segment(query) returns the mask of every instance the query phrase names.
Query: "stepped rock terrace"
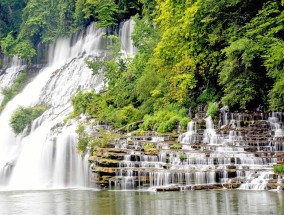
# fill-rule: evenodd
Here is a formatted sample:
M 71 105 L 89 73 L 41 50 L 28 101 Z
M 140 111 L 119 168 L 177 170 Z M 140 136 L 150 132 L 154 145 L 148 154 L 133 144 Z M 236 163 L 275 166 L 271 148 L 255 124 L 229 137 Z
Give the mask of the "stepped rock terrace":
M 273 173 L 273 166 L 284 161 L 284 143 L 282 113 L 260 114 L 232 114 L 226 113 L 221 115 L 216 130 L 213 121 L 210 117 L 203 119 L 197 118 L 189 123 L 187 132 L 179 135 L 166 135 L 158 136 L 152 133 L 146 133 L 142 136 L 133 136 L 129 134 L 122 138 L 117 139 L 116 143 L 111 148 L 99 148 L 89 160 L 92 164 L 93 180 L 94 184 L 111 189 L 147 189 L 161 191 L 228 189 L 276 189 L 280 190 L 284 188 L 283 176 Z

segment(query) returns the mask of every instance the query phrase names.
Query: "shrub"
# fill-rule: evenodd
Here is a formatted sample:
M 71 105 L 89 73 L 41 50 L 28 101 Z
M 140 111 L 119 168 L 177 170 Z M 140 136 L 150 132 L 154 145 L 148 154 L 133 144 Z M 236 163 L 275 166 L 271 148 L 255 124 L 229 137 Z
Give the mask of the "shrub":
M 200 94 L 196 101 L 199 103 L 206 103 L 210 102 L 215 101 L 218 99 L 218 95 L 217 94 L 216 89 L 212 88 L 208 88 L 210 89 L 207 89 Z
M 12 115 L 10 119 L 10 125 L 12 128 L 15 134 L 18 134 L 22 132 L 26 127 L 31 125 L 32 121 L 41 115 L 46 109 L 44 106 L 36 106 L 34 107 L 18 107 Z
M 144 145 L 144 149 L 151 149 L 155 148 L 155 145 L 153 143 L 149 143 Z
M 161 108 L 156 111 L 154 115 L 146 115 L 144 118 L 144 123 L 139 127 L 145 130 L 153 130 L 157 129 L 158 132 L 163 133 L 170 132 L 177 128 L 179 124 L 184 128 L 186 128 L 187 124 L 190 119 L 187 116 L 187 112 L 185 108 L 180 108 L 179 106 L 175 105 L 168 105 L 167 107 Z
M 19 74 L 15 80 L 12 86 L 8 88 L 4 88 L 2 91 L 2 93 L 4 96 L 4 97 L 0 106 L 0 112 L 5 108 L 6 104 L 16 96 L 23 87 L 25 83 L 27 78 L 27 74 L 23 72 Z
M 217 103 L 215 102 L 210 102 L 208 105 L 208 109 L 206 114 L 207 116 L 211 116 L 212 118 L 217 116 L 219 112 L 219 108 Z
M 99 131 L 93 134 L 86 132 L 86 127 L 88 127 L 82 123 L 79 123 L 79 124 L 76 131 L 78 135 L 78 139 L 77 148 L 78 152 L 82 153 L 86 152 L 88 147 L 94 148 L 99 147 L 105 147 L 106 145 L 111 143 L 114 139 L 118 137 L 118 135 L 109 131 L 105 130 L 104 128 L 100 127 Z M 90 128 L 87 129 L 90 129 L 92 125 L 91 126 L 87 126 Z
M 183 162 L 186 158 L 185 154 L 180 154 L 179 157 L 180 161 Z
M 182 145 L 176 144 L 173 145 L 169 147 L 172 149 L 174 149 L 178 150 L 182 149 Z
M 275 165 L 273 168 L 274 172 L 277 174 L 283 174 L 284 172 L 284 165 Z

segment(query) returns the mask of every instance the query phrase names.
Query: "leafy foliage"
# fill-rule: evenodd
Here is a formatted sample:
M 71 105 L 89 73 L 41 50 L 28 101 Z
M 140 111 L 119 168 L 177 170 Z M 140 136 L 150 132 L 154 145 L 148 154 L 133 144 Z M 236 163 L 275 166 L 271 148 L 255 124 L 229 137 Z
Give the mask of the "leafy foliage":
M 151 1 L 147 0 L 57 0 L 2 0 L 0 4 L 0 37 L 1 51 L 10 56 L 15 55 L 32 60 L 36 54 L 35 47 L 39 42 L 49 42 L 59 36 L 65 36 L 88 25 L 91 21 L 96 21 L 98 27 L 107 27 L 114 32 L 120 20 L 126 19 L 132 16 L 135 22 L 135 28 L 132 37 L 137 52 L 134 58 L 121 58 L 119 37 L 107 34 L 109 56 L 107 60 L 90 60 L 86 62 L 95 75 L 103 71 L 105 79 L 105 93 L 85 92 L 79 91 L 73 100 L 74 112 L 70 117 L 77 116 L 82 113 L 98 120 L 105 121 L 117 128 L 133 123 L 143 121 L 139 126 L 143 130 L 156 130 L 162 133 L 172 131 L 181 125 L 184 129 L 189 119 L 187 113 L 189 108 L 193 113 L 197 111 L 198 103 L 209 104 L 208 115 L 218 115 L 217 104 L 227 105 L 231 110 L 254 110 L 260 105 L 266 109 L 284 111 L 284 73 L 283 69 L 284 37 L 284 23 L 283 1 L 277 0 L 261 0 L 257 2 L 250 0 L 224 0 L 220 1 L 208 0 L 188 0 L 184 1 L 162 0 Z M 12 93 L 7 91 L 7 98 Z
M 207 116 L 211 116 L 212 118 L 217 116 L 219 113 L 219 108 L 217 103 L 215 102 L 210 102 L 208 105 L 208 109 L 206 114 Z
M 10 125 L 12 128 L 15 134 L 19 134 L 19 133 L 23 132 L 26 127 L 31 125 L 32 121 L 41 115 L 46 109 L 44 106 L 37 106 L 33 107 L 18 107 L 12 115 L 10 119 Z
M 78 137 L 77 150 L 81 153 L 83 153 L 87 151 L 88 147 L 93 149 L 94 150 L 98 147 L 104 147 L 114 141 L 114 139 L 118 137 L 118 135 L 109 131 L 108 131 L 101 127 L 99 128 L 98 132 L 94 133 L 95 134 L 90 134 L 86 132 L 86 127 L 90 127 L 90 125 L 86 125 L 86 124 L 81 122 L 78 126 L 76 131 L 78 135 Z
M 284 172 L 284 165 L 276 165 L 274 166 L 273 167 L 273 171 L 278 174 L 283 174 Z
M 0 108 L 0 112 L 1 112 L 9 101 L 16 96 L 23 87 L 27 79 L 27 73 L 23 72 L 21 72 L 17 77 L 11 87 L 7 88 L 4 88 L 2 91 L 2 95 L 3 93 L 4 97 L 1 103 Z
M 186 155 L 184 154 L 180 154 L 179 157 L 180 161 L 182 162 L 186 159 Z
M 96 21 L 98 22 L 97 27 L 114 27 L 118 21 L 137 13 L 141 10 L 141 5 L 138 0 L 127 1 L 123 0 L 60 0 L 56 1 L 52 0 L 4 0 L 0 2 L 0 37 L 1 51 L 10 56 L 18 56 L 27 59 L 31 62 L 36 53 L 35 47 L 41 42 L 47 43 L 55 39 L 59 36 L 67 36 L 79 29 L 83 28 L 91 22 Z

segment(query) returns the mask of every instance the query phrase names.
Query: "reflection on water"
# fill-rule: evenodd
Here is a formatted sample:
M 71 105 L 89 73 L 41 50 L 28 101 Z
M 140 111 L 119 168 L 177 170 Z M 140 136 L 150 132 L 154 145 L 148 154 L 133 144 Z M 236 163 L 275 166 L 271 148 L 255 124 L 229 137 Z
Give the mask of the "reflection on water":
M 245 214 L 280 214 L 284 214 L 284 192 L 250 191 L 209 191 L 173 192 L 156 193 L 152 192 L 133 192 L 129 191 L 123 192 L 114 192 L 83 190 L 53 190 L 49 191 L 8 191 L 0 193 L 0 215 L 7 215 L 19 214 L 24 215 L 60 215 L 64 214 L 89 215 L 110 215 L 115 214 L 128 215 L 143 214 L 148 215 L 155 214 L 159 215 L 188 214 L 199 215 L 206 214 L 230 214 L 234 215 Z

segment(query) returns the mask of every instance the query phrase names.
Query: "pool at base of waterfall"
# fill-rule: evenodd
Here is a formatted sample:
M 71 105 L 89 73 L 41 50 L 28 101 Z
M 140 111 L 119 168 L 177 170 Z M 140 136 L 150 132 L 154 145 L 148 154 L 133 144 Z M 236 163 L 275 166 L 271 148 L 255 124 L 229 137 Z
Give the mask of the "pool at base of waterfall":
M 200 215 L 205 214 L 215 215 L 226 214 L 236 215 L 249 214 L 280 214 L 284 214 L 284 192 L 260 191 L 239 191 L 241 190 L 213 191 L 209 192 L 205 191 L 173 192 L 152 192 L 130 191 L 125 192 L 113 191 L 81 190 L 64 189 L 60 190 L 22 191 L 5 191 L 0 193 L 0 215 L 14 215 L 18 214 L 25 215 L 75 214 L 94 215 L 110 215 L 114 214 L 118 215 L 149 214 L 165 215 L 172 214 L 196 214 Z

